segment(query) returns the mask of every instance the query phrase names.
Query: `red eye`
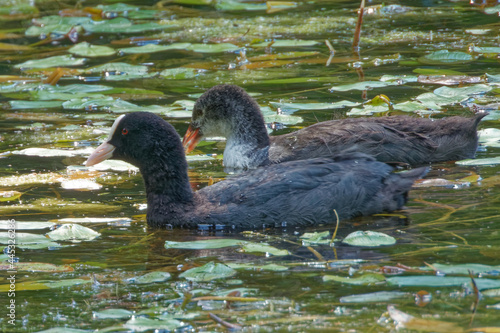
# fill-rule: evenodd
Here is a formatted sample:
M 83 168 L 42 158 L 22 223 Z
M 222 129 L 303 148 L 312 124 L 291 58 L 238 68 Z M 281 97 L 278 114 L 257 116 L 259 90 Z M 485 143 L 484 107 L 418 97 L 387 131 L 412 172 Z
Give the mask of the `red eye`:
M 122 135 L 127 135 L 129 131 L 127 130 L 129 129 L 123 128 L 122 131 Z

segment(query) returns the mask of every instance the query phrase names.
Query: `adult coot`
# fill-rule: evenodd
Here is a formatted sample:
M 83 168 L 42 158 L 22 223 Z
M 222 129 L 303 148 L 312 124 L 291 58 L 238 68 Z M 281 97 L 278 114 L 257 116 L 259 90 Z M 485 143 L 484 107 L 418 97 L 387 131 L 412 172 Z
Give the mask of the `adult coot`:
M 408 192 L 414 181 L 426 172 L 425 167 L 401 173 L 392 173 L 393 168 L 362 153 L 347 153 L 331 158 L 320 158 L 282 163 L 256 169 L 204 188 L 193 193 L 190 186 L 184 152 L 179 136 L 171 125 L 155 114 L 144 112 L 136 112 L 121 116 L 113 124 L 108 140 L 98 147 L 87 160 L 86 165 L 90 166 L 109 158 L 126 161 L 138 167 L 144 179 L 148 204 L 147 223 L 153 227 L 171 226 L 193 228 L 200 224 L 223 225 L 239 228 L 261 228 L 265 226 L 302 226 L 334 222 L 336 211 L 341 219 L 399 209 L 406 202 Z
M 192 121 L 182 143 L 189 153 L 204 136 L 222 136 L 227 138 L 223 162 L 227 168 L 254 168 L 271 163 L 331 156 L 343 151 L 350 149 L 369 154 L 383 162 L 400 162 L 415 166 L 435 162 L 456 160 L 474 157 L 478 145 L 477 126 L 486 113 L 479 114 L 471 118 L 454 116 L 435 120 L 405 116 L 394 116 L 346 119 L 321 122 L 291 133 L 269 137 L 265 125 L 259 106 L 242 88 L 234 85 L 218 85 L 206 91 L 197 101 L 193 110 Z

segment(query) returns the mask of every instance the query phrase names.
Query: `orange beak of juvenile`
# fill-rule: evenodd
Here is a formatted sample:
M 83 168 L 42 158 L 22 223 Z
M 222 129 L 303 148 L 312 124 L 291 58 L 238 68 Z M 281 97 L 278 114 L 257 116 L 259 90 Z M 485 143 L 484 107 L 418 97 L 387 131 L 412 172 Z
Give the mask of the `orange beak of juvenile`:
M 190 124 L 183 138 L 183 139 L 182 143 L 185 150 L 186 155 L 187 154 L 194 150 L 194 149 L 201 140 L 203 136 L 202 135 L 199 128 L 195 128 Z

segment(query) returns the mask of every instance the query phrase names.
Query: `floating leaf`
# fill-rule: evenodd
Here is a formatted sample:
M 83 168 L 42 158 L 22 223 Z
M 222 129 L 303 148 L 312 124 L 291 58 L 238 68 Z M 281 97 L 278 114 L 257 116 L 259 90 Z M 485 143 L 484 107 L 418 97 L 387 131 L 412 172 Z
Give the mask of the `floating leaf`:
M 215 3 L 215 7 L 217 10 L 226 11 L 251 11 L 266 10 L 267 8 L 266 4 L 258 4 L 241 2 L 236 0 L 220 0 Z
M 363 91 L 366 90 L 370 90 L 374 88 L 384 87 L 388 86 L 393 85 L 393 84 L 389 82 L 373 81 L 361 81 L 363 82 L 358 82 L 350 84 L 343 85 L 337 86 L 330 88 L 330 91 L 342 91 L 359 90 Z
M 467 53 L 458 51 L 449 52 L 448 50 L 441 50 L 429 54 L 419 58 L 419 62 L 426 64 L 450 64 L 463 63 L 468 62 L 473 60 L 473 56 Z
M 77 44 L 70 48 L 68 52 L 79 56 L 88 57 L 93 57 L 108 56 L 113 55 L 117 52 L 112 48 L 105 46 L 92 45 L 86 42 L 81 43 Z
M 296 39 L 298 40 L 277 40 L 268 42 L 264 42 L 256 44 L 252 44 L 252 47 L 269 47 L 267 46 L 274 47 L 303 47 L 314 46 L 318 44 L 319 44 L 319 42 L 311 40 L 300 40 Z
M 148 70 L 149 70 L 148 66 L 142 65 L 134 65 L 126 63 L 120 62 L 115 62 L 113 63 L 109 63 L 97 66 L 91 67 L 85 70 L 85 73 L 102 73 L 106 72 L 122 74 L 147 74 Z
M 288 270 L 288 267 L 280 265 L 272 264 L 262 265 L 248 264 L 232 263 L 228 263 L 228 266 L 234 269 L 257 270 L 256 271 L 264 270 L 262 271 L 284 271 Z
M 89 228 L 76 224 L 65 224 L 55 230 L 46 234 L 53 240 L 60 241 L 70 241 L 74 242 L 85 241 L 89 241 L 94 239 L 101 235 L 97 232 Z
M 238 46 L 230 43 L 221 43 L 217 44 L 192 44 L 186 48 L 189 50 L 200 53 L 211 53 L 232 52 L 233 52 L 242 48 Z
M 114 217 L 106 218 L 98 218 L 86 217 L 84 218 L 64 218 L 56 220 L 59 223 L 106 223 L 127 222 L 131 222 L 132 220 L 131 218 L 123 217 L 118 217 L 112 218 Z
M 15 235 L 16 247 L 27 249 L 37 249 L 53 247 L 60 247 L 60 245 L 54 242 L 50 239 L 43 235 L 27 233 L 22 233 L 16 232 Z M 8 232 L 0 232 L 0 244 L 5 244 L 5 245 L 9 244 L 9 240 L 13 239 Z
M 148 45 L 136 47 L 122 48 L 118 50 L 125 54 L 138 54 L 160 52 L 170 50 L 187 50 L 191 43 L 173 43 L 169 45 L 146 44 Z
M 480 142 L 486 146 L 495 147 L 500 147 L 500 129 L 492 128 L 486 128 L 478 131 L 479 141 Z
M 428 266 L 420 268 L 422 270 L 435 270 L 445 274 L 460 274 L 469 275 L 469 272 L 473 272 L 473 274 L 497 274 L 500 270 L 500 266 L 495 266 L 479 264 L 472 264 L 474 263 L 466 264 L 443 264 L 435 263 L 430 265 L 431 267 Z
M 295 52 L 288 52 L 273 54 L 263 54 L 255 56 L 248 58 L 249 61 L 265 61 L 269 60 L 286 59 L 290 59 L 307 57 L 317 55 L 319 54 L 319 52 L 313 51 L 299 51 Z M 316 78 L 311 78 L 309 79 L 313 80 Z
M 355 278 L 349 277 L 338 276 L 330 275 L 323 275 L 323 281 L 326 282 L 333 281 L 338 282 L 355 285 L 365 285 L 378 284 L 385 281 L 385 277 L 381 274 L 371 273 L 373 274 L 365 274 Z
M 206 282 L 211 280 L 231 277 L 235 275 L 236 271 L 226 265 L 220 263 L 216 263 L 210 262 L 203 266 L 190 269 L 180 274 L 179 277 L 184 278 L 190 281 L 199 282 Z
M 171 274 L 167 272 L 157 271 L 153 271 L 155 272 L 150 272 L 146 274 L 129 280 L 131 282 L 138 284 L 147 284 L 160 282 L 164 282 L 170 279 L 171 278 Z
M 54 226 L 56 224 L 52 222 L 28 222 L 16 221 L 14 222 L 15 228 L 15 230 L 37 230 L 49 228 Z M 7 230 L 12 229 L 12 224 L 10 221 L 6 220 L 2 220 L 1 222 L 0 220 L 0 230 Z
M 198 74 L 198 70 L 197 70 L 190 68 L 186 68 L 178 67 L 180 68 L 176 68 L 166 69 L 161 72 L 160 71 L 160 76 L 162 76 L 169 79 L 188 79 L 196 77 Z
M 93 312 L 93 318 L 100 319 L 121 319 L 130 318 L 133 314 L 134 316 L 134 312 L 124 309 L 105 309 L 105 310 Z
M 329 244 L 331 240 L 330 239 L 330 233 L 329 231 L 325 231 L 323 232 L 305 233 L 299 237 L 302 239 L 302 243 L 304 246 L 308 246 L 311 244 Z
M 270 102 L 270 104 L 277 108 L 281 108 L 301 110 L 318 110 L 337 109 L 356 106 L 360 104 L 360 103 L 353 102 L 344 100 L 345 101 L 341 101 L 333 103 L 288 103 L 274 102 Z
M 219 238 L 215 239 L 207 239 L 195 241 L 180 242 L 172 241 L 165 241 L 165 248 L 168 249 L 174 248 L 177 249 L 217 249 L 227 247 L 239 246 L 247 241 L 242 240 L 223 238 Z
M 60 280 L 56 281 L 46 280 L 26 282 L 16 282 L 16 291 L 33 290 L 39 290 L 56 288 L 69 287 L 76 285 L 85 284 L 91 283 L 91 280 L 77 279 L 68 279 L 64 280 Z M 7 292 L 10 286 L 9 284 L 0 285 L 0 292 Z M 65 332 L 70 332 L 66 330 Z
M 61 56 L 55 56 L 43 59 L 29 60 L 23 63 L 14 65 L 15 68 L 25 69 L 32 68 L 44 68 L 57 67 L 76 66 L 80 66 L 86 62 L 86 58 L 74 58 L 69 55 L 63 55 Z
M 22 193 L 17 191 L 0 191 L 0 202 L 6 202 L 13 201 L 19 199 L 22 195 Z
M 139 169 L 131 164 L 123 161 L 117 160 L 105 160 L 95 165 L 90 167 L 91 170 L 105 171 L 109 170 L 116 171 L 138 171 Z
M 473 46 L 469 48 L 470 52 L 479 53 L 496 54 L 500 54 L 500 47 L 483 47 Z
M 172 331 L 181 326 L 185 325 L 184 323 L 178 320 L 174 319 L 163 320 L 151 319 L 143 317 L 136 317 L 134 316 L 123 325 L 124 328 L 130 329 L 134 331 L 138 331 L 140 332 L 150 330 L 163 330 Z
M 387 245 L 392 245 L 396 243 L 396 239 L 394 237 L 387 235 L 383 233 L 371 231 L 356 231 L 350 234 L 344 238 L 342 242 L 352 246 L 364 246 L 373 247 Z
M 436 287 L 467 286 L 471 286 L 471 281 L 470 277 L 437 276 L 420 276 L 398 276 L 385 278 L 389 285 L 396 285 L 402 287 L 408 286 L 431 287 Z M 480 278 L 475 278 L 475 282 L 479 290 L 487 289 L 500 288 L 500 280 Z
M 265 253 L 266 255 L 281 256 L 289 255 L 290 253 L 286 250 L 284 250 L 278 249 L 265 243 L 258 243 L 246 242 L 242 245 L 241 249 L 243 252 L 252 253 L 256 252 L 261 253 Z
M 489 165 L 493 165 L 500 164 L 500 157 L 494 157 L 490 158 L 472 159 L 467 159 L 454 162 L 459 165 L 468 166 L 474 166 Z
M 427 332 L 457 333 L 466 332 L 463 328 L 454 323 L 442 321 L 417 318 L 413 316 L 396 309 L 394 306 L 390 305 L 388 308 L 388 312 L 391 318 L 396 322 L 398 327 L 404 328 L 414 331 L 412 330 Z
M 11 152 L 17 155 L 35 156 L 42 157 L 59 157 L 57 156 L 66 157 L 84 155 L 92 153 L 92 148 L 88 148 L 71 150 L 60 149 L 38 148 L 27 148 L 22 150 L 16 151 Z
M 14 264 L 17 271 L 41 272 L 55 273 L 68 272 L 72 272 L 75 270 L 71 266 L 65 265 L 61 266 L 47 263 L 33 262 L 18 262 Z M 0 270 L 10 270 L 10 264 L 3 267 L 0 264 Z
M 82 190 L 97 190 L 102 188 L 102 185 L 99 184 L 94 181 L 87 179 L 71 179 L 67 180 L 63 180 L 61 183 L 61 187 L 65 189 Z
M 393 291 L 379 291 L 381 292 L 376 292 L 364 294 L 353 295 L 341 297 L 340 300 L 341 303 L 360 303 L 371 302 L 386 302 L 391 301 L 395 299 L 400 299 L 404 298 L 407 299 L 413 296 L 409 293 L 405 292 Z
M 37 109 L 52 108 L 56 108 L 61 107 L 63 102 L 61 101 L 29 101 L 15 100 L 11 100 L 13 101 L 9 101 L 9 102 L 11 109 L 15 110 L 24 109 Z
M 483 84 L 470 85 L 472 86 L 454 88 L 446 87 L 446 86 L 438 88 L 434 90 L 434 94 L 442 97 L 449 98 L 461 98 L 460 100 L 464 99 L 468 96 L 476 94 L 482 94 L 492 90 L 491 86 Z
M 171 25 L 164 25 L 153 22 L 146 23 L 140 24 L 134 24 L 129 20 L 125 18 L 120 17 L 109 20 L 97 21 L 93 21 L 90 23 L 85 23 L 81 25 L 87 32 L 94 33 L 140 33 L 148 31 L 164 30 L 176 27 Z

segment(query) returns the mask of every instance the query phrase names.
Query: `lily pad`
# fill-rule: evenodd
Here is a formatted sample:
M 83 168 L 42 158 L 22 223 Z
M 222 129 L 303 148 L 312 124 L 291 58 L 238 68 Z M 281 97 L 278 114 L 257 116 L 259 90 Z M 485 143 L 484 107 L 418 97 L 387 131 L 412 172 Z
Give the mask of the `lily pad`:
M 125 18 L 120 17 L 109 20 L 97 21 L 93 21 L 89 23 L 82 24 L 82 26 L 87 32 L 94 33 L 142 33 L 148 31 L 164 30 L 169 29 L 175 26 L 167 25 L 159 24 L 155 22 L 151 22 L 139 24 L 135 24 L 131 21 Z
M 22 233 L 16 232 L 15 235 L 16 247 L 27 249 L 32 249 L 55 248 L 62 246 L 54 242 L 50 239 L 43 235 L 27 233 Z M 11 240 L 11 234 L 4 232 L 0 232 L 0 244 L 5 244 L 5 245 L 9 244 L 9 240 Z
M 187 50 L 200 53 L 212 53 L 233 52 L 242 48 L 238 46 L 230 43 L 220 43 L 218 44 L 191 44 L 191 45 L 187 47 Z
M 148 45 L 136 47 L 122 48 L 118 51 L 125 54 L 141 54 L 146 53 L 146 54 L 165 51 L 170 50 L 187 50 L 191 43 L 173 43 L 169 45 L 146 44 Z
M 38 230 L 45 229 L 53 227 L 56 224 L 52 222 L 31 222 L 15 221 L 15 230 Z M 12 229 L 11 225 L 13 224 L 9 221 L 7 220 L 3 220 L 1 221 L 0 222 L 0 230 L 7 230 Z
M 177 249 L 216 249 L 228 247 L 240 246 L 247 241 L 242 240 L 223 238 L 219 238 L 215 239 L 209 239 L 194 241 L 183 242 L 171 241 L 165 241 L 165 248 L 168 249 L 174 248 Z
M 95 182 L 95 181 L 88 179 L 71 179 L 67 180 L 63 180 L 61 183 L 61 187 L 65 189 L 82 190 L 97 190 L 102 188 L 102 185 Z
M 153 271 L 155 272 L 150 272 L 143 275 L 135 278 L 129 279 L 129 282 L 137 284 L 148 284 L 153 283 L 164 282 L 170 279 L 171 278 L 171 274 L 167 272 L 157 271 Z
M 11 153 L 18 155 L 34 156 L 43 157 L 56 157 L 60 156 L 63 157 L 67 157 L 83 155 L 89 154 L 93 151 L 92 148 L 88 148 L 71 150 L 60 149 L 40 148 L 28 148 L 18 151 L 14 151 Z
M 47 58 L 41 59 L 29 60 L 23 63 L 14 65 L 15 68 L 25 69 L 34 68 L 44 68 L 57 67 L 78 66 L 82 65 L 86 62 L 86 58 L 75 58 L 69 55 L 64 55 L 60 56 L 55 56 Z
M 92 240 L 101 235 L 97 232 L 89 228 L 76 224 L 64 224 L 55 230 L 46 234 L 53 240 L 60 241 L 69 241 L 73 242 L 88 241 Z
M 228 266 L 220 263 L 209 262 L 203 266 L 190 269 L 180 274 L 179 277 L 184 278 L 190 281 L 199 282 L 205 282 L 217 279 L 222 279 L 231 277 L 235 275 L 236 271 Z
M 468 53 L 457 51 L 450 52 L 447 50 L 438 50 L 440 51 L 433 52 L 424 56 L 419 58 L 419 62 L 426 64 L 448 64 L 465 63 L 473 60 L 473 56 Z
M 277 108 L 281 108 L 301 110 L 319 110 L 338 109 L 347 107 L 351 107 L 359 105 L 360 103 L 353 102 L 344 100 L 345 101 L 341 101 L 333 103 L 288 103 L 274 102 L 270 102 L 270 104 Z
M 393 291 L 381 291 L 377 292 L 363 294 L 353 295 L 341 297 L 339 300 L 342 303 L 363 303 L 370 302 L 368 303 L 377 302 L 386 302 L 391 301 L 395 299 L 408 299 L 413 296 L 409 293 L 405 292 Z
M 22 193 L 17 191 L 0 191 L 0 202 L 5 202 L 14 201 L 18 199 L 22 196 Z
M 151 331 L 156 330 L 163 330 L 172 331 L 181 326 L 185 325 L 184 323 L 178 320 L 174 319 L 162 320 L 156 319 L 152 319 L 141 317 L 136 317 L 134 316 L 123 325 L 124 328 L 127 328 L 135 332 L 139 332 L 151 330 Z
M 332 281 L 355 285 L 368 285 L 377 284 L 385 282 L 385 277 L 381 274 L 370 273 L 368 274 L 364 274 L 358 277 L 345 277 L 341 276 L 327 275 L 323 276 L 323 281 L 326 282 Z
M 91 57 L 110 56 L 115 54 L 117 52 L 112 48 L 105 46 L 92 45 L 86 42 L 81 43 L 77 44 L 70 48 L 68 52 L 79 56 L 86 57 Z
M 65 287 L 65 288 L 77 285 L 86 284 L 91 283 L 91 280 L 77 279 L 67 279 L 65 280 L 64 279 L 55 281 L 49 280 L 33 281 L 27 282 L 16 282 L 16 291 L 33 290 L 39 290 L 57 288 L 61 288 Z M 10 284 L 0 285 L 0 292 L 8 292 Z M 69 332 L 68 330 L 64 332 Z
M 427 266 L 420 268 L 423 270 L 435 270 L 445 274 L 458 274 L 469 275 L 469 272 L 473 272 L 475 274 L 497 274 L 500 270 L 500 266 L 495 266 L 480 264 L 471 263 L 467 264 L 443 264 L 435 263 L 431 265 L 432 267 Z
M 132 220 L 131 218 L 123 217 L 118 217 L 112 218 L 114 217 L 106 218 L 100 218 L 86 217 L 84 218 L 64 218 L 56 220 L 59 223 L 105 223 L 126 222 L 131 222 Z
M 343 91 L 358 90 L 362 91 L 366 90 L 370 90 L 374 88 L 384 87 L 389 86 L 394 84 L 390 82 L 374 81 L 361 81 L 363 82 L 359 82 L 337 86 L 330 88 L 330 91 Z
M 394 237 L 387 235 L 383 233 L 371 231 L 357 231 L 352 233 L 351 233 L 343 239 L 343 243 L 353 246 L 359 246 L 374 247 L 388 245 L 392 245 L 396 243 L 396 239 Z
M 31 101 L 15 100 L 11 100 L 13 101 L 9 101 L 9 102 L 11 109 L 15 110 L 24 109 L 36 109 L 53 108 L 57 108 L 61 107 L 63 102 L 61 101 Z
M 124 309 L 105 309 L 105 310 L 93 312 L 93 318 L 100 319 L 121 319 L 130 318 L 133 314 L 134 316 L 134 312 Z
M 500 164 L 500 157 L 491 157 L 491 158 L 471 159 L 467 159 L 454 162 L 459 165 L 470 166 L 492 165 L 495 165 Z
M 312 40 L 302 40 L 296 39 L 298 40 L 278 40 L 266 42 L 256 43 L 258 44 L 252 44 L 252 47 L 269 47 L 267 46 L 276 47 L 307 47 L 314 46 L 319 44 L 319 42 Z
M 274 264 L 261 265 L 249 264 L 232 263 L 228 263 L 228 266 L 234 269 L 256 270 L 259 271 L 261 270 L 266 271 L 284 271 L 288 270 L 288 267 L 280 265 Z
M 188 79 L 196 77 L 198 74 L 198 70 L 197 70 L 190 68 L 185 68 L 180 67 L 176 68 L 166 69 L 161 72 L 160 71 L 160 76 L 170 79 Z
M 308 246 L 312 244 L 329 244 L 331 241 L 330 236 L 330 232 L 328 231 L 318 233 L 318 232 L 309 233 L 305 233 L 299 237 L 301 238 L 303 246 Z
M 437 276 L 404 276 L 388 277 L 386 280 L 389 285 L 396 285 L 402 287 L 410 286 L 429 287 L 440 287 L 463 286 L 471 286 L 471 281 L 470 277 Z M 487 289 L 500 288 L 500 280 L 495 279 L 475 278 L 475 282 L 479 290 Z

